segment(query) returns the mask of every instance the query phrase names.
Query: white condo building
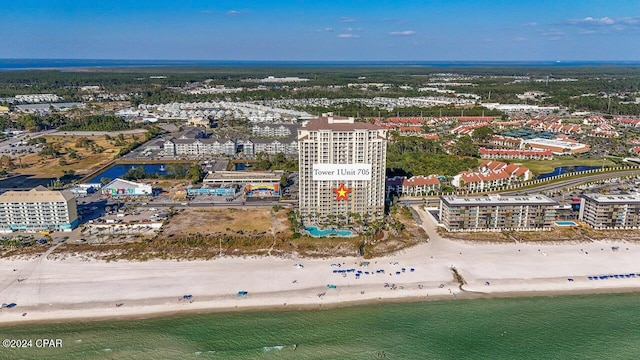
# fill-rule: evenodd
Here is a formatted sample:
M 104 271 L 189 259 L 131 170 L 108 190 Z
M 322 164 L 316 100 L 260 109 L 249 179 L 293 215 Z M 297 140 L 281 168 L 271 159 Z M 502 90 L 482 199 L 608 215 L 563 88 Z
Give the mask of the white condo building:
M 382 219 L 384 215 L 386 157 L 386 130 L 373 124 L 356 122 L 350 118 L 329 115 L 307 121 L 298 131 L 299 171 L 299 209 L 303 224 L 322 227 L 337 225 L 343 227 L 352 224 L 364 223 Z
M 72 193 L 66 190 L 60 191 L 51 191 L 41 185 L 29 191 L 8 191 L 0 195 L 0 232 L 25 231 L 53 230 L 70 231 L 78 226 L 78 220 L 75 197 Z

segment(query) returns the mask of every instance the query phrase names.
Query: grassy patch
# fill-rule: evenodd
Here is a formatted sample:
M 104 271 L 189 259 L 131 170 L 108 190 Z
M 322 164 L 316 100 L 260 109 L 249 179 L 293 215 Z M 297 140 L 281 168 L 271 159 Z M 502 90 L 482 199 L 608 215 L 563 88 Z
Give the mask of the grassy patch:
M 575 229 L 584 236 L 594 240 L 615 240 L 636 241 L 640 241 L 640 230 L 595 230 L 587 226 L 581 226 Z
M 27 245 L 13 246 L 4 245 L 0 246 L 0 258 L 21 257 L 25 257 L 30 258 L 36 255 L 45 253 L 50 247 L 46 245 L 32 244 Z
M 512 243 L 515 241 L 505 233 L 501 232 L 448 232 L 442 228 L 438 228 L 438 232 L 442 237 L 450 239 L 468 241 L 488 242 L 497 243 Z
M 134 136 L 138 139 L 142 140 L 145 134 L 137 134 L 135 135 L 124 135 L 122 141 L 117 141 L 113 139 L 109 140 L 102 136 L 46 136 L 45 139 L 58 153 L 58 155 L 51 157 L 42 156 L 37 153 L 22 156 L 19 163 L 22 167 L 15 170 L 15 172 L 40 177 L 63 176 L 65 172 L 73 171 L 77 174 L 87 174 L 103 166 L 112 160 L 116 158 L 121 149 L 134 141 Z
M 596 159 L 576 158 L 572 156 L 555 156 L 553 160 L 519 160 L 521 159 L 513 160 L 502 160 L 514 164 L 520 164 L 525 167 L 526 167 L 536 174 L 548 173 L 553 171 L 555 167 L 568 166 L 603 166 L 608 167 L 617 166 L 615 163 L 607 159 L 604 160 L 600 159 Z
M 519 242 L 559 242 L 582 241 L 588 240 L 584 237 L 572 227 L 556 227 L 551 231 L 531 231 L 511 232 L 508 234 Z
M 451 239 L 478 242 L 501 243 L 507 243 L 522 242 L 526 243 L 549 242 L 561 242 L 584 241 L 590 240 L 581 234 L 576 228 L 570 227 L 556 227 L 549 231 L 512 231 L 490 232 L 447 232 L 443 229 L 438 231 L 443 237 Z

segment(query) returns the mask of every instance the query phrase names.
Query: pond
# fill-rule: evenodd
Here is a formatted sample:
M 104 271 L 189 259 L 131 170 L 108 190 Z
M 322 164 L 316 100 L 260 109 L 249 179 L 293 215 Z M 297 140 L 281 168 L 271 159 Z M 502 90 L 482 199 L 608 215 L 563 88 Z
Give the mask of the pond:
M 563 166 L 561 167 L 557 167 L 551 172 L 537 175 L 537 179 L 543 179 L 555 176 L 564 174 L 570 172 L 580 172 L 597 169 L 601 169 L 601 166 Z
M 102 172 L 98 174 L 91 179 L 85 182 L 88 183 L 99 183 L 102 178 L 114 179 L 125 175 L 128 171 L 136 168 L 142 166 L 147 174 L 167 175 L 166 168 L 168 164 L 115 164 Z
M 235 164 L 234 165 L 234 170 L 237 171 L 241 171 L 246 170 L 252 166 L 251 164 L 245 163 L 237 163 Z

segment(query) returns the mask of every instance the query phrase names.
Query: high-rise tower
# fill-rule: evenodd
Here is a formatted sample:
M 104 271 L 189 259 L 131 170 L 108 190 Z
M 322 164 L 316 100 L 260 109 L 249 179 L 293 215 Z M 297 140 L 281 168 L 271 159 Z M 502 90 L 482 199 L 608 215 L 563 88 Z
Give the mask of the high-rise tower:
M 299 161 L 299 209 L 303 224 L 324 227 L 331 225 L 346 226 L 382 219 L 384 215 L 386 155 L 386 130 L 373 124 L 356 122 L 353 118 L 339 117 L 329 114 L 305 123 L 298 131 Z

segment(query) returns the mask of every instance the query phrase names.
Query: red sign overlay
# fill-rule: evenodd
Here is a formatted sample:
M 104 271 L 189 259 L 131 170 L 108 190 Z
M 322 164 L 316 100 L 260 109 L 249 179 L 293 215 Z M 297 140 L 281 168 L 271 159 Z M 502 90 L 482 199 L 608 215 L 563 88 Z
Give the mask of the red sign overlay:
M 348 201 L 348 195 L 352 190 L 349 188 L 345 188 L 345 187 L 344 183 L 341 183 L 339 187 L 334 189 L 333 190 L 333 191 L 336 195 L 336 201 L 338 201 L 343 200 Z

